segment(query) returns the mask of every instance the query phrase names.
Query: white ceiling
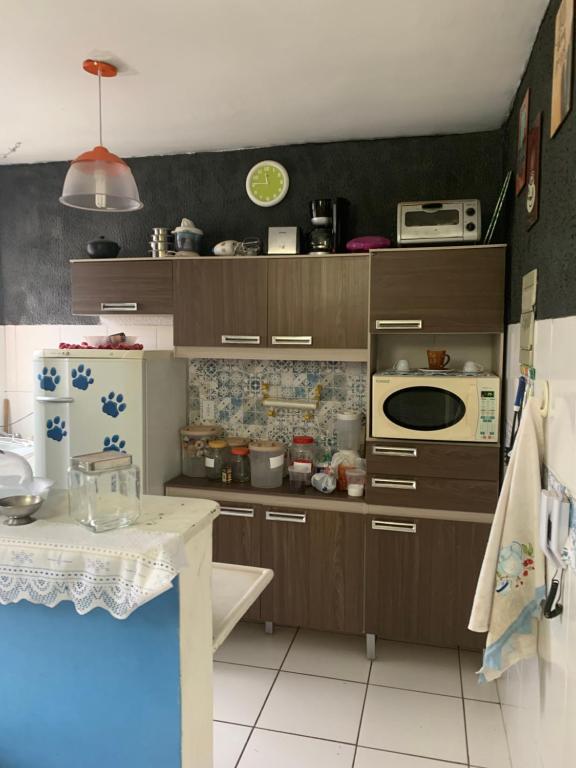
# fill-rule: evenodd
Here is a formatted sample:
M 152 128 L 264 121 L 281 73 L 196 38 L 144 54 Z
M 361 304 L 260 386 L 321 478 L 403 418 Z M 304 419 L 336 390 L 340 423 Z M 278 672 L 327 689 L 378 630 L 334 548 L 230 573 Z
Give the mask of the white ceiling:
M 474 131 L 500 127 L 507 114 L 548 0 L 97 0 L 6 0 L 2 4 L 0 35 L 0 156 L 19 141 L 22 146 L 1 163 L 68 160 L 97 143 L 97 83 L 80 68 L 84 58 L 101 56 L 122 66 L 122 76 L 104 82 L 104 145 L 124 157 L 317 141 Z

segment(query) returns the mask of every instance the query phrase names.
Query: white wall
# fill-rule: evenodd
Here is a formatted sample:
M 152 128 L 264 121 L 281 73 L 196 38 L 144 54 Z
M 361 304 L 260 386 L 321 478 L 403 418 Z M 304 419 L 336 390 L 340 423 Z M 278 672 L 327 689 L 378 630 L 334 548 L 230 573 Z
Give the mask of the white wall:
M 511 753 L 513 768 L 573 768 L 576 764 L 576 572 L 568 571 L 565 576 L 563 602 L 564 614 L 553 620 L 544 620 L 540 623 L 539 658 L 530 660 L 511 669 L 498 685 Z M 550 411 L 546 424 L 546 465 L 560 483 L 566 487 L 572 499 L 576 498 L 576 317 L 536 321 L 534 366 L 537 374 L 536 395 L 541 395 L 543 381 L 548 380 L 550 387 Z M 508 329 L 507 384 L 508 415 L 510 415 L 518 371 L 519 325 L 511 325 Z
M 173 347 L 173 332 L 172 319 L 165 317 L 149 317 L 138 318 L 139 325 L 127 325 L 125 318 L 109 317 L 103 318 L 102 325 L 30 325 L 0 326 L 0 396 L 8 398 L 10 402 L 12 427 L 10 431 L 18 433 L 25 437 L 33 438 L 32 363 L 32 355 L 35 350 L 51 348 L 57 348 L 61 342 L 74 343 L 81 343 L 86 335 L 106 335 L 123 330 L 127 335 L 136 336 L 146 349 L 165 349 Z

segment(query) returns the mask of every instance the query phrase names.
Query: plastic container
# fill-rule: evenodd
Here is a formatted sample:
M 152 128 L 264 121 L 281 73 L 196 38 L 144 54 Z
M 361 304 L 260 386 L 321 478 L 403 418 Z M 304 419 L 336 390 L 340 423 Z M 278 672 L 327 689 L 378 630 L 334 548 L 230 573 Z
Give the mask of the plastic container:
M 289 450 L 289 467 L 297 465 L 301 468 L 308 467 L 309 478 L 314 474 L 317 460 L 318 460 L 318 450 L 313 437 L 302 435 L 295 435 Z
M 250 470 L 249 449 L 246 447 L 235 447 L 230 450 L 231 455 L 230 462 L 233 482 L 242 483 L 250 481 Z
M 222 471 L 225 466 L 230 463 L 230 458 L 228 446 L 225 440 L 219 439 L 209 441 L 205 454 L 205 461 L 206 477 L 211 480 L 222 480 Z
M 307 486 L 311 484 L 310 473 L 306 471 L 302 471 L 297 467 L 293 466 L 289 468 L 289 491 L 295 493 L 305 493 Z
M 284 470 L 284 458 L 285 450 L 282 443 L 270 441 L 257 441 L 250 443 L 249 449 L 251 481 L 251 486 L 259 488 L 276 488 L 282 486 Z
M 347 450 L 360 451 L 362 445 L 363 431 L 361 414 L 349 412 L 343 412 L 336 415 L 335 429 L 337 445 L 337 450 Z
M 180 429 L 181 439 L 182 473 L 187 476 L 192 477 L 202 478 L 206 477 L 205 456 L 207 446 L 209 441 L 220 437 L 223 431 L 220 426 L 212 424 L 192 424 Z
M 346 471 L 347 488 L 348 496 L 355 497 L 362 497 L 364 493 L 366 478 L 366 474 L 365 470 L 358 468 L 348 468 Z
M 75 521 L 95 532 L 101 532 L 129 526 L 137 520 L 140 514 L 140 469 L 132 463 L 132 456 L 126 453 L 113 453 L 105 451 L 73 457 L 68 471 L 70 514 Z

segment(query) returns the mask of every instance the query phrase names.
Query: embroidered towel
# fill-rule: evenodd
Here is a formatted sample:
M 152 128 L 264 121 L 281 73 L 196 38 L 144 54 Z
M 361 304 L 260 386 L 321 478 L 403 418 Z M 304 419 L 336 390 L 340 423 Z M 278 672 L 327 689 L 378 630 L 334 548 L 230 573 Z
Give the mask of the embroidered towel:
M 539 512 L 543 450 L 543 423 L 536 398 L 530 398 L 525 409 L 500 495 L 476 591 L 469 627 L 474 632 L 489 632 L 479 679 L 489 681 L 499 678 L 504 671 L 521 659 L 537 655 L 537 623 L 546 591 L 544 557 L 538 545 Z

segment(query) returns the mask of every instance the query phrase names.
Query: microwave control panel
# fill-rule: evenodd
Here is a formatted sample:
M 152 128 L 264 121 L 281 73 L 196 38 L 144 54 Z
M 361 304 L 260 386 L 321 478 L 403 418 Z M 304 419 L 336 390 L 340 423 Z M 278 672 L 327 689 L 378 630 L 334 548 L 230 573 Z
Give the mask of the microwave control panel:
M 479 416 L 476 438 L 479 441 L 497 442 L 498 438 L 499 412 L 499 399 L 497 390 L 493 388 L 480 386 L 478 392 L 479 402 L 479 406 L 478 410 Z

